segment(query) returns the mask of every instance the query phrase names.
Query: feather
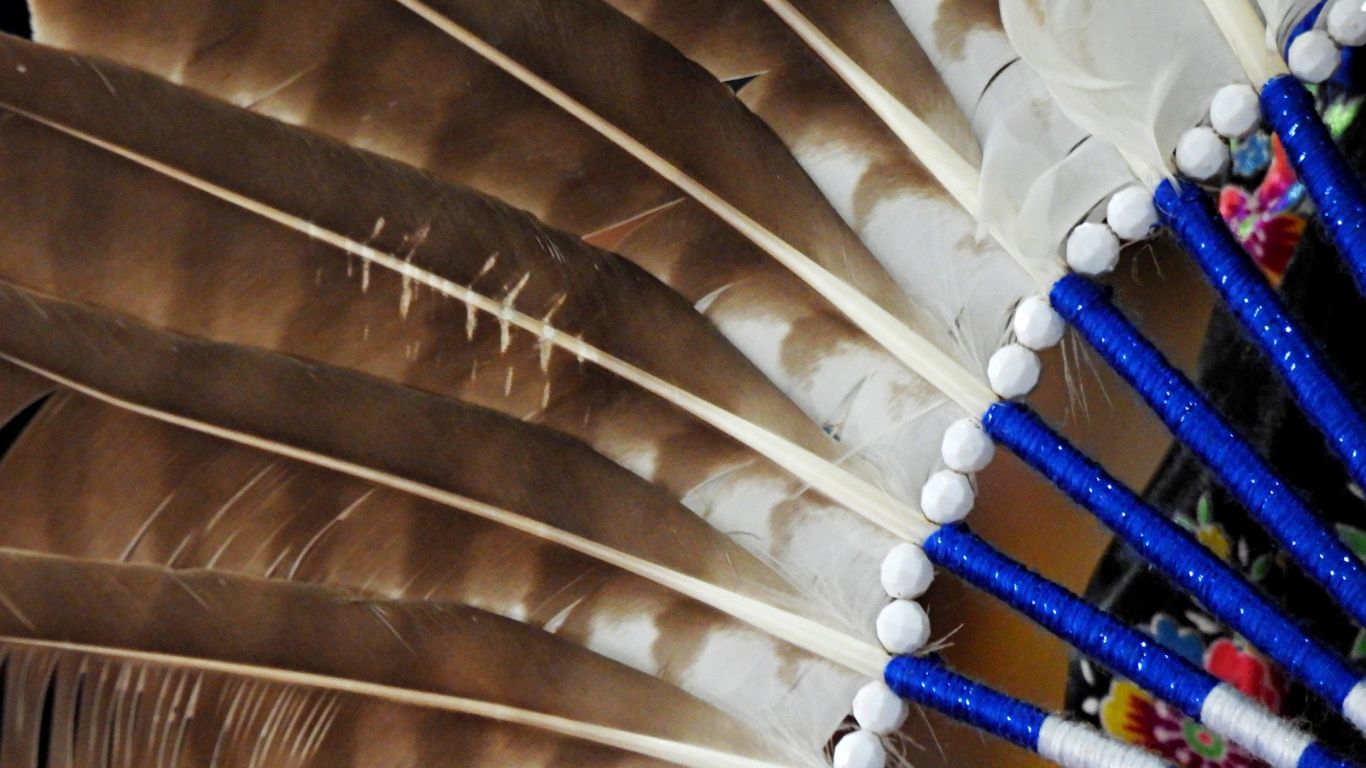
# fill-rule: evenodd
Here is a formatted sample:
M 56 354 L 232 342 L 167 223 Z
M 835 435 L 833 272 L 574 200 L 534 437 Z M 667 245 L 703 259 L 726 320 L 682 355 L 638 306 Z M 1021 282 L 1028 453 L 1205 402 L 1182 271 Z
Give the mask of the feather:
M 991 397 L 978 376 L 963 370 L 928 343 L 936 339 L 948 346 L 941 324 L 912 309 L 776 141 L 718 84 L 701 78 L 672 51 L 608 9 L 585 3 L 556 4 L 551 12 L 529 2 L 512 11 L 468 4 L 455 8 L 409 5 L 433 26 L 465 44 L 659 172 L 816 289 L 899 359 L 959 402 L 978 405 Z M 38 32 L 48 40 L 136 60 L 137 43 L 120 41 L 119 34 L 137 39 L 138 32 L 111 30 L 96 22 L 102 16 L 58 3 L 39 4 Z M 837 408 L 842 422 L 851 410 L 867 425 L 853 441 L 859 449 L 881 435 L 867 415 L 876 409 L 852 404 L 872 377 L 854 368 L 823 387 L 824 417 Z M 942 406 L 942 400 L 926 402 L 923 384 L 861 362 L 890 384 L 875 380 L 868 385 L 869 397 L 890 393 L 915 399 L 891 412 L 898 424 Z M 890 478 L 893 490 L 917 485 L 928 471 L 922 468 Z M 164 45 L 158 55 L 171 76 L 179 76 L 176 63 L 190 58 L 183 48 L 167 55 Z M 735 283 L 724 283 L 707 292 L 687 291 L 694 298 L 726 300 Z M 711 259 L 688 269 L 726 275 L 732 267 Z M 192 49 L 204 43 L 192 33 L 180 43 Z M 503 30 L 522 14 L 537 21 Z M 737 179 L 765 179 L 752 189 L 737 184 Z M 850 280 L 858 291 L 839 281 L 827 280 L 833 274 Z M 485 37 L 499 43 L 496 51 L 478 41 Z M 832 272 L 813 269 L 806 255 Z M 643 56 L 651 62 L 647 72 L 637 65 Z M 184 28 L 190 22 L 170 20 L 170 26 Z M 302 98 L 316 83 L 300 85 Z M 150 28 L 166 29 L 165 19 Z
M 997 0 L 964 0 L 960 2 L 915 3 L 893 0 L 902 19 L 927 51 L 962 109 L 970 115 L 974 130 L 983 147 L 984 160 L 980 166 L 980 204 L 973 210 L 985 229 L 994 233 L 1032 272 L 1057 278 L 1055 263 L 1069 231 L 1110 194 L 1132 181 L 1128 166 L 1106 143 L 1094 141 L 1060 111 L 1039 76 L 1021 62 L 1002 26 Z
M 318 584 L 383 598 L 465 604 L 535 626 L 669 682 L 735 715 L 799 741 L 829 730 L 843 703 L 825 691 L 847 687 L 849 675 L 681 594 L 530 533 L 383 486 L 144 417 L 66 392 L 45 406 L 0 467 L 0 482 L 13 496 L 0 546 L 88 560 L 143 563 L 182 570 L 207 569 Z M 662 563 L 677 562 L 681 552 L 696 552 L 699 563 L 711 556 L 746 592 L 778 604 L 801 602 L 773 574 L 675 509 L 657 502 L 639 507 L 669 533 Z M 590 479 L 587 527 L 559 524 L 608 544 L 612 531 L 596 532 L 622 516 L 611 509 L 613 500 L 640 496 L 617 472 Z M 538 492 L 548 509 L 555 505 L 548 492 Z M 52 467 L 67 468 L 61 481 L 53 476 Z M 829 709 L 823 714 L 809 705 L 814 699 Z
M 299 684 L 268 683 L 248 675 L 188 670 L 166 663 L 121 658 L 99 649 L 82 649 L 11 640 L 2 649 L 7 688 L 5 732 L 13 749 L 4 756 L 18 764 L 33 764 L 44 754 L 53 766 L 108 766 L 115 758 L 146 765 L 211 764 L 230 766 L 261 764 L 293 766 L 389 766 L 398 753 L 427 765 L 442 765 L 452 755 L 464 765 L 483 765 L 492 754 L 534 768 L 577 764 L 658 768 L 670 764 L 520 726 L 429 708 L 397 704 L 373 695 L 335 692 Z M 48 713 L 54 729 L 46 739 L 36 732 Z
M 11 120 L 9 192 L 31 207 L 34 228 L 65 220 L 51 202 L 76 183 L 114 208 L 102 216 L 68 221 L 60 241 L 14 226 L 4 273 L 34 289 L 93 301 L 188 332 L 235 343 L 263 345 L 380 375 L 568 430 L 622 463 L 680 461 L 678 495 L 717 494 L 708 519 L 783 568 L 792 578 L 850 615 L 850 624 L 864 628 L 877 607 L 875 564 L 892 544 L 893 538 L 817 497 L 788 505 L 810 483 L 833 493 L 904 538 L 914 538 L 916 519 L 875 486 L 822 459 L 836 456 L 834 446 L 676 298 L 627 265 L 543 229 L 470 193 L 444 188 L 424 177 L 328 146 L 260 118 L 252 118 L 110 66 L 93 72 L 88 65 L 23 47 L 25 74 L 6 66 L 15 92 L 58 111 L 112 141 L 117 138 L 180 169 L 173 177 L 26 120 Z M 802 483 L 732 443 L 723 435 L 697 426 L 641 387 L 726 430 L 770 458 L 786 456 L 800 463 Z M 474 345 L 464 344 L 470 305 L 497 318 L 477 325 Z M 37 85 L 44 62 L 77 98 Z M 215 145 L 251 148 L 250 164 L 205 149 Z M 531 397 L 517 404 L 508 397 L 507 381 L 528 381 Z M 520 366 L 510 374 L 503 360 L 516 331 Z M 154 123 L 161 112 L 180 115 L 175 133 Z M 212 189 L 186 197 L 185 184 L 212 178 Z M 845 533 L 834 547 L 818 532 L 825 523 Z M 159 110 L 118 109 L 133 94 Z M 344 323 L 315 311 L 324 306 L 346 307 Z M 800 519 L 812 538 L 788 535 L 784 529 Z M 661 324 L 680 344 L 650 341 Z M 582 357 L 630 381 L 620 381 L 576 360 Z M 564 405 L 542 407 L 547 387 Z M 306 186 L 278 174 L 301 170 Z M 81 175 L 75 180 L 53 170 L 62 164 Z M 281 255 L 263 265 L 256 254 L 263 250 Z M 60 264 L 61 286 L 45 280 Z M 405 296 L 418 308 L 403 319 Z M 101 279 L 108 270 L 122 275 L 118 282 Z M 549 346 L 549 374 L 540 372 Z M 152 293 L 151 283 L 173 288 Z
M 0 424 L 6 424 L 21 411 L 52 392 L 54 388 L 52 383 L 18 366 L 0 360 Z
M 1246 75 L 1209 15 L 1180 0 L 1161 0 L 1141 6 L 1094 0 L 1001 0 L 1001 16 L 1011 40 L 1029 65 L 1044 78 L 1052 95 L 1064 112 L 1087 132 L 1115 146 L 1149 188 L 1171 175 L 1169 160 L 1182 133 L 1204 120 L 1215 90 L 1227 84 L 1246 81 Z
M 112 720 L 128 730 L 104 733 L 116 757 L 127 760 L 136 749 L 205 749 L 232 726 L 232 703 L 203 700 L 189 719 L 198 738 L 142 747 L 157 734 L 136 710 L 97 718 L 102 691 L 108 697 L 107 678 L 97 681 L 95 657 L 102 657 L 117 689 L 146 688 L 146 671 L 179 672 L 187 686 L 204 676 L 237 681 L 237 703 L 249 687 L 285 686 L 314 698 L 360 697 L 406 710 L 408 720 L 422 711 L 482 717 L 696 768 L 724 765 L 759 768 L 785 756 L 778 747 L 757 742 L 743 727 L 667 685 L 513 621 L 459 605 L 361 598 L 315 586 L 200 572 L 173 573 L 149 566 L 97 563 L 11 551 L 0 552 L 0 583 L 4 583 L 0 628 L 9 691 L 46 690 L 54 703 L 52 730 L 25 725 L 24 712 L 5 707 L 5 748 L 11 756 L 43 754 L 44 747 L 70 752 Z M 504 765 L 498 753 L 481 758 L 477 739 L 447 758 L 460 765 Z M 347 733 L 327 726 L 314 738 L 346 741 Z M 87 655 L 85 674 L 72 669 L 69 652 Z M 668 708 L 669 718 L 651 717 L 655 706 Z M 95 688 L 94 702 L 87 706 L 84 686 Z

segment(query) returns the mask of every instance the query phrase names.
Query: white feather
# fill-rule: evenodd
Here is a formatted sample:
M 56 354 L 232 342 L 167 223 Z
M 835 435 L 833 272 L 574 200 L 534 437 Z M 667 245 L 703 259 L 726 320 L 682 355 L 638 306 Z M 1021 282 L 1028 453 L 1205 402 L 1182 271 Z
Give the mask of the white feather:
M 1149 186 L 1172 175 L 1169 160 L 1182 133 L 1204 120 L 1214 93 L 1224 85 L 1248 80 L 1245 72 L 1216 25 L 1204 9 L 1184 0 L 1147 0 L 1141 4 L 1115 0 L 1002 0 L 1001 9 L 1005 30 L 1021 55 L 1044 79 L 1060 108 L 1083 129 L 1115 146 Z
M 931 58 L 962 110 L 971 116 L 973 129 L 982 147 L 979 202 L 974 211 L 984 231 L 992 232 L 1032 274 L 1054 278 L 1061 274 L 1061 246 L 1070 228 L 1089 214 L 1105 197 L 1132 179 L 1119 157 L 1086 141 L 1087 133 L 1063 116 L 1037 74 L 1021 63 L 997 18 L 994 0 L 927 3 L 914 0 L 892 0 L 897 12 Z M 1047 290 L 1052 280 L 1044 278 L 1035 290 Z

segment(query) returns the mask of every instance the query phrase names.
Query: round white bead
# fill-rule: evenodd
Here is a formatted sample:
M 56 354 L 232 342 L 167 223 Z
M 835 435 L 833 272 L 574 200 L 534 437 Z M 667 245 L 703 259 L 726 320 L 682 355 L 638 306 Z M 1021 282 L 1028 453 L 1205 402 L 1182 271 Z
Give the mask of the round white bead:
M 1288 63 L 1293 74 L 1301 80 L 1311 83 L 1319 83 L 1328 80 L 1335 72 L 1341 62 L 1341 54 L 1331 36 L 1322 30 L 1314 29 L 1299 35 L 1291 45 L 1288 52 Z
M 1021 397 L 1031 392 L 1038 383 L 1042 369 L 1041 361 L 1034 352 L 1019 344 L 1009 344 L 994 352 L 988 363 L 988 379 L 992 389 L 1000 396 L 1007 399 Z
M 881 582 L 884 589 L 892 598 L 905 599 L 913 599 L 922 596 L 932 584 L 934 576 L 933 566 L 921 547 L 903 542 L 892 549 L 884 559 L 880 570 Z
M 1085 275 L 1097 275 L 1106 273 L 1114 269 L 1119 260 L 1120 242 L 1113 232 L 1104 224 L 1087 222 L 1076 226 L 1069 235 L 1066 245 L 1066 261 L 1073 270 Z
M 837 743 L 833 752 L 833 768 L 884 768 L 887 757 L 887 753 L 878 736 L 868 731 L 859 730 L 847 734 Z
M 853 699 L 852 710 L 855 719 L 864 730 L 881 735 L 886 735 L 897 731 L 905 721 L 909 712 L 909 705 L 894 693 L 886 684 L 879 680 L 874 680 L 859 690 Z
M 1186 131 L 1178 142 L 1176 150 L 1176 164 L 1179 171 L 1188 177 L 1197 181 L 1208 181 L 1221 174 L 1228 165 L 1230 158 L 1230 152 L 1226 143 L 1212 128 L 1200 126 Z
M 1107 206 L 1106 216 L 1108 225 L 1118 237 L 1129 241 L 1145 239 L 1158 225 L 1158 215 L 1153 202 L 1152 195 L 1145 189 L 1139 186 L 1132 186 L 1121 190 L 1112 196 Z
M 964 418 L 956 421 L 946 429 L 941 445 L 941 455 L 946 465 L 955 472 L 966 473 L 978 472 L 987 467 L 993 459 L 995 450 L 994 443 L 984 430 L 971 419 Z
M 921 505 L 926 518 L 935 523 L 943 525 L 959 522 L 967 517 L 975 502 L 975 491 L 968 477 L 950 470 L 940 470 L 931 475 L 922 490 L 921 497 Z
M 1340 45 L 1354 47 L 1366 45 L 1366 3 L 1361 0 L 1335 0 L 1328 9 L 1326 20 L 1327 29 L 1331 37 Z
M 1017 305 L 1013 319 L 1013 327 L 1016 337 L 1021 344 L 1033 350 L 1044 350 L 1056 345 L 1062 338 L 1065 328 L 1065 323 L 1059 314 L 1053 310 L 1047 296 L 1032 296 L 1024 299 Z
M 1236 138 L 1246 136 L 1257 128 L 1261 122 L 1260 104 L 1257 94 L 1250 85 L 1240 83 L 1224 86 L 1217 91 L 1210 105 L 1210 119 L 1213 129 L 1222 136 Z
M 930 637 L 930 624 L 928 615 L 919 604 L 911 601 L 897 600 L 887 605 L 879 614 L 876 621 L 876 630 L 879 641 L 891 654 L 902 655 L 914 653 L 924 647 Z

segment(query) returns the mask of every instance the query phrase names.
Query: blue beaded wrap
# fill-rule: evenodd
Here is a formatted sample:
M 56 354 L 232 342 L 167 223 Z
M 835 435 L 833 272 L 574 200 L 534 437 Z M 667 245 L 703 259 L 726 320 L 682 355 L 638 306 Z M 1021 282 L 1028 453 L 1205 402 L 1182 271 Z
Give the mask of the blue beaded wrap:
M 1153 196 L 1159 213 L 1201 268 L 1250 337 L 1263 349 L 1304 411 L 1326 437 L 1359 485 L 1366 485 L 1366 423 L 1318 349 L 1287 312 L 1278 297 L 1235 240 L 1203 191 L 1191 183 L 1178 187 L 1170 181 L 1162 181 Z
M 889 662 L 884 673 L 885 682 L 898 696 L 931 708 L 1032 751 L 1037 751 L 1039 734 L 1048 715 L 1037 707 L 1010 697 L 949 670 L 935 659 L 900 655 Z
M 1366 296 L 1366 194 L 1360 181 L 1337 148 L 1327 128 L 1319 117 L 1313 96 L 1291 75 L 1280 75 L 1267 82 L 1262 91 L 1261 100 L 1265 121 L 1280 137 L 1290 162 L 1317 207 L 1317 218 L 1336 245 L 1360 291 Z
M 1366 569 L 1331 529 L 1308 508 L 1298 495 L 1284 485 L 1261 457 L 1247 442 L 1241 439 L 1195 387 L 1127 320 L 1112 302 L 1110 290 L 1074 273 L 1056 283 L 1049 296 L 1054 307 L 1153 408 L 1172 433 L 1210 467 L 1253 516 L 1292 554 L 1301 567 L 1328 590 L 1358 623 L 1366 626 Z
M 930 559 L 980 589 L 992 594 L 1088 656 L 1198 720 L 1206 698 L 1220 682 L 1216 678 L 1158 644 L 1155 640 L 1124 624 L 1075 595 L 1004 555 L 960 523 L 943 527 L 926 541 L 924 550 Z
M 1309 745 L 1301 756 L 1298 762 L 1298 768 L 1355 768 L 1355 764 L 1338 757 L 1321 746 L 1317 741 Z
M 1341 706 L 1359 678 L 1342 658 L 1311 638 L 1297 624 L 1273 607 L 1256 589 L 1180 527 L 1146 503 L 1047 426 L 1038 417 L 1019 403 L 1003 402 L 989 407 L 982 424 L 991 436 L 1053 482 L 1208 609 L 1335 706 Z M 990 582 L 1002 564 L 999 560 L 988 567 L 954 559 L 954 570 L 988 568 L 980 577 Z M 1034 587 L 1013 588 L 1006 582 L 995 587 L 1015 594 L 1008 599 L 1026 602 L 1033 599 Z M 1088 639 L 1081 637 L 1077 647 L 1090 654 L 1088 643 L 1104 644 L 1105 638 Z

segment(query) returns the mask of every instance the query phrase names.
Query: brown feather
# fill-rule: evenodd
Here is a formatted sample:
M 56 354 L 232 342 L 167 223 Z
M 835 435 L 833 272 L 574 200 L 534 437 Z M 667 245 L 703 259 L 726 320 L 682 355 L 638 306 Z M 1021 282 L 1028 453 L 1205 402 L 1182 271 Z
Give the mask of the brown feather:
M 448 604 L 359 598 L 313 586 L 200 572 L 169 572 L 155 567 L 96 563 L 3 550 L 0 554 L 1 631 L 6 642 L 23 647 L 24 640 L 76 645 L 112 656 L 160 662 L 190 672 L 215 670 L 213 663 L 241 666 L 235 670 L 244 680 L 289 683 L 340 693 L 356 690 L 394 702 L 450 710 L 453 698 L 504 706 L 606 728 L 695 745 L 721 753 L 761 757 L 774 755 L 774 749 L 755 742 L 743 728 L 668 685 L 518 623 L 471 608 Z M 653 706 L 666 708 L 670 718 L 653 717 Z M 26 729 L 13 719 L 14 736 Z
M 0 485 L 8 494 L 0 546 L 83 559 L 152 564 L 178 569 L 209 569 L 327 585 L 387 598 L 468 604 L 536 626 L 673 683 L 741 717 L 766 710 L 781 721 L 784 706 L 800 710 L 801 696 L 784 697 L 831 679 L 830 666 L 680 594 L 592 558 L 476 516 L 351 477 L 159 422 L 66 392 L 45 407 L 0 466 Z M 723 546 L 718 552 L 745 590 L 781 603 L 797 601 L 743 553 Z M 705 551 L 688 520 L 676 525 L 678 514 L 646 506 L 641 511 L 673 549 Z M 722 673 L 708 658 L 708 647 L 765 647 L 766 662 Z M 600 474 L 589 480 L 602 498 L 621 485 Z M 645 645 L 629 626 L 650 627 L 654 638 Z M 609 508 L 593 514 L 607 525 L 620 516 Z M 480 453 L 506 457 L 495 445 L 480 445 Z M 557 500 L 540 493 L 547 506 Z

